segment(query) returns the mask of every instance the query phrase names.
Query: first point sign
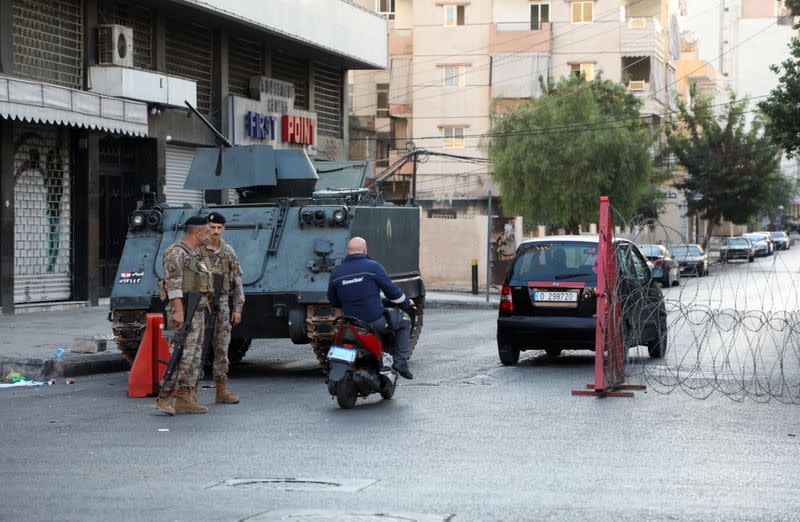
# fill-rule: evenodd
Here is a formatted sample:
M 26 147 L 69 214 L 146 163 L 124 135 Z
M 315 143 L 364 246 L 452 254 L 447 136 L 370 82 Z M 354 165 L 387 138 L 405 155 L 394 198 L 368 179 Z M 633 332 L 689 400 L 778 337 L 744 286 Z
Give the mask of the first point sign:
M 313 119 L 301 116 L 282 115 L 282 133 L 281 137 L 283 142 L 308 145 L 314 145 L 314 127 L 316 123 Z

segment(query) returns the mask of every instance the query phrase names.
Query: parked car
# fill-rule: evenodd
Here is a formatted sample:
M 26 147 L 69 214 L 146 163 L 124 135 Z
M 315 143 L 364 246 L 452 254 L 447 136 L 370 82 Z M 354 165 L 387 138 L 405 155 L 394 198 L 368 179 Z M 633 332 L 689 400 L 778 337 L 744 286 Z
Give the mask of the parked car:
M 676 286 L 680 284 L 680 268 L 678 263 L 667 248 L 662 245 L 653 244 L 638 245 L 639 250 L 653 263 L 654 269 L 654 278 L 659 279 L 664 287 Z
M 720 258 L 721 262 L 726 263 L 734 259 L 745 259 L 749 262 L 753 262 L 755 257 L 755 248 L 749 237 L 739 236 L 727 238 L 720 248 Z
M 790 239 L 785 231 L 774 231 L 770 232 L 770 236 L 774 244 L 777 251 L 784 250 L 788 250 L 790 247 Z
M 765 232 L 752 232 L 743 234 L 743 236 L 748 238 L 752 242 L 756 256 L 768 256 L 774 254 L 774 247 L 769 233 Z
M 679 244 L 670 246 L 669 250 L 679 265 L 680 272 L 693 274 L 699 277 L 708 275 L 708 256 L 700 244 Z
M 525 241 L 518 247 L 503 284 L 497 326 L 498 351 L 501 362 L 506 365 L 516 365 L 522 350 L 544 350 L 549 356 L 558 356 L 563 349 L 595 349 L 597 267 L 598 239 L 584 236 L 552 236 Z M 621 239 L 615 241 L 624 341 L 625 348 L 646 344 L 651 358 L 663 357 L 667 348 L 666 310 L 662 291 L 653 278 L 645 257 L 634 244 L 627 240 Z

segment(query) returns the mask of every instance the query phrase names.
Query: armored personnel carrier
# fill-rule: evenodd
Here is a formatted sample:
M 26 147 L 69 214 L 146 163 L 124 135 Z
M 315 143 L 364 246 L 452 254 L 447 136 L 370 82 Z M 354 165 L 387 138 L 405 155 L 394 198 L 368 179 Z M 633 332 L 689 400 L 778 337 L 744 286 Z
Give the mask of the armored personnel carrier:
M 333 334 L 333 323 L 339 311 L 328 304 L 326 294 L 331 269 L 346 255 L 347 240 L 356 235 L 367 239 L 370 256 L 383 264 L 396 284 L 415 302 L 419 313 L 411 344 L 415 345 L 421 331 L 425 291 L 419 268 L 419 209 L 414 206 L 398 206 L 383 202 L 364 187 L 367 165 L 363 162 L 329 162 L 313 164 L 302 149 L 277 150 L 268 145 L 245 146 L 197 149 L 185 186 L 194 189 L 235 189 L 239 196 L 237 204 L 211 205 L 201 207 L 159 205 L 152 200 L 136 209 L 129 217 L 129 230 L 110 302 L 112 327 L 117 346 L 131 362 L 135 356 L 144 330 L 146 313 L 163 311 L 156 279 L 163 277 L 162 255 L 165 249 L 183 236 L 183 223 L 191 216 L 219 212 L 227 219 L 224 238 L 237 252 L 244 274 L 242 280 L 246 299 L 241 323 L 233 329 L 228 356 L 233 363 L 242 360 L 253 339 L 286 338 L 297 344 L 310 344 L 322 365 Z

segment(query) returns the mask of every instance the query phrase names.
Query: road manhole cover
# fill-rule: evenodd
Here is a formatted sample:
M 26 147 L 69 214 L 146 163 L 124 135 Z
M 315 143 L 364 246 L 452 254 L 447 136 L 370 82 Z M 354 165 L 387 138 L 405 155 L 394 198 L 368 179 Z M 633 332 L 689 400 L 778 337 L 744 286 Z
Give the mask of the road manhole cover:
M 246 479 L 230 479 L 211 486 L 213 488 L 229 487 L 240 489 L 251 489 L 262 488 L 286 491 L 328 491 L 357 492 L 377 482 L 377 480 L 367 479 L 340 479 L 334 480 L 303 478 L 248 478 Z
M 445 515 L 403 512 L 397 513 L 365 513 L 341 511 L 313 510 L 294 511 L 290 509 L 260 513 L 247 518 L 242 521 L 277 521 L 284 520 L 296 522 L 324 522 L 328 521 L 349 522 L 446 522 L 452 519 L 454 515 Z

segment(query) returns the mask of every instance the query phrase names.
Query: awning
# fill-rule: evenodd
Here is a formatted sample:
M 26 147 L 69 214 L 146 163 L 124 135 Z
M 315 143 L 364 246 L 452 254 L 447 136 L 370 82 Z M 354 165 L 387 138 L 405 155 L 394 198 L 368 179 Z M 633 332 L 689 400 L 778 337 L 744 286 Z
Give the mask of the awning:
M 38 123 L 60 124 L 136 136 L 147 136 L 148 128 L 147 104 L 116 98 L 41 82 L 26 80 L 0 75 L 0 117 Z

